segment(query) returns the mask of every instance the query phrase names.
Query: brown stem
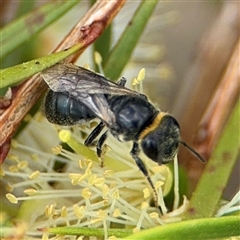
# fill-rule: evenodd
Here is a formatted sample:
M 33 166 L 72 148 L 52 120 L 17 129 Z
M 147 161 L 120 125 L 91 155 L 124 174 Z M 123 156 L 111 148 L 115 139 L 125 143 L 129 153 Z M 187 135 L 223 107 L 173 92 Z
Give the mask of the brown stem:
M 200 122 L 199 127 L 194 143 L 195 149 L 197 150 L 206 156 L 208 159 L 218 139 L 220 134 L 232 111 L 239 97 L 240 91 L 240 82 L 239 59 L 240 43 L 240 39 L 237 44 L 230 60 L 228 64 L 224 75 L 214 95 Z

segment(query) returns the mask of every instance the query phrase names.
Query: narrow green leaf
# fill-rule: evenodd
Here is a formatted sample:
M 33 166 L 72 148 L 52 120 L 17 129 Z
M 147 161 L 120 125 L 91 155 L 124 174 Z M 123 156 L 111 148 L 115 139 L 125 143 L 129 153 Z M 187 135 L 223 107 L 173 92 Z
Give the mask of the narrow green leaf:
M 158 2 L 159 1 L 148 1 L 146 0 L 141 3 L 139 7 L 135 13 L 128 26 L 125 30 L 118 42 L 111 52 L 107 60 L 106 64 L 103 65 L 105 74 L 108 78 L 113 79 L 117 79 L 120 75 L 123 69 L 128 62 L 135 47 L 150 17 Z
M 81 48 L 81 44 L 77 44 L 67 49 L 56 53 L 32 60 L 28 62 L 17 65 L 4 69 L 0 70 L 0 88 L 2 88 L 16 84 L 29 77 L 53 65 L 73 54 L 80 50 Z
M 228 122 L 224 129 L 221 137 L 213 153 L 206 166 L 202 176 L 194 192 L 192 197 L 187 211 L 185 217 L 185 219 L 199 218 L 204 217 L 211 217 L 215 215 L 224 189 L 226 185 L 231 173 L 234 166 L 238 158 L 240 138 L 239 118 L 240 104 L 240 100 L 236 105 Z
M 109 25 L 105 30 L 101 36 L 94 42 L 93 49 L 94 53 L 95 51 L 99 52 L 102 58 L 103 65 L 107 59 L 109 54 L 111 38 L 112 29 L 112 25 Z
M 52 1 L 43 5 L 30 13 L 23 16 L 6 26 L 0 30 L 0 37 L 1 35 L 0 43 L 1 49 L 0 58 L 4 57 L 5 55 L 9 53 L 36 34 L 42 30 L 65 13 L 71 8 L 79 2 L 79 0 L 72 0 L 70 1 Z
M 86 228 L 76 227 L 55 227 L 57 228 L 53 228 L 43 229 L 43 231 L 47 231 L 48 233 L 52 233 L 62 235 L 72 235 L 89 236 L 104 237 L 104 229 L 100 228 L 90 228 L 84 227 Z M 132 233 L 132 230 L 126 229 L 108 229 L 108 236 L 114 236 L 120 238 L 126 237 Z
M 176 223 L 171 224 L 154 228 L 137 233 L 123 239 L 128 240 L 138 239 L 145 240 L 159 239 L 170 240 L 176 240 L 191 239 L 197 240 L 197 239 L 201 240 L 216 239 L 235 236 L 240 236 L 240 216 L 230 216 L 232 217 L 212 218 L 198 219 Z
M 24 15 L 25 14 L 26 14 L 33 10 L 36 5 L 36 0 L 29 0 L 27 1 L 23 1 L 19 2 L 18 10 L 17 11 L 15 17 L 14 15 L 14 19 L 16 19 Z

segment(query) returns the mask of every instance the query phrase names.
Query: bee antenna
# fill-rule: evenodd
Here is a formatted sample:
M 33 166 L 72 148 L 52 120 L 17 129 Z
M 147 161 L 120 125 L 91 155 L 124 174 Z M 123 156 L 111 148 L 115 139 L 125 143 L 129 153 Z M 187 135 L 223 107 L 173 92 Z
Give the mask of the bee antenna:
M 206 163 L 206 161 L 201 155 L 188 145 L 184 142 L 183 141 L 179 141 L 179 143 L 180 143 L 184 146 L 198 158 L 202 163 Z

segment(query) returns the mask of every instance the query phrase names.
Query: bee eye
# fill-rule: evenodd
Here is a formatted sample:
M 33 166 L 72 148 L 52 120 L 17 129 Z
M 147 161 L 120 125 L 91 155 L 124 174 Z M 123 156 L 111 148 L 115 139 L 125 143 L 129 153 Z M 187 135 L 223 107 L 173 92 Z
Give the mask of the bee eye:
M 155 139 L 153 137 L 149 136 L 149 137 L 144 138 L 141 143 L 142 149 L 145 155 L 154 161 L 157 162 L 158 158 L 158 150 L 157 143 Z

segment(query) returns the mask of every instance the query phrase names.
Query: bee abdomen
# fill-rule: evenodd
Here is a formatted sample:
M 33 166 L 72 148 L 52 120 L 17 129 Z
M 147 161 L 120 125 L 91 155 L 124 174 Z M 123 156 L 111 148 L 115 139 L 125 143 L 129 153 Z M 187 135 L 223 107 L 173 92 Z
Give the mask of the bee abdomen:
M 51 90 L 50 89 L 46 96 L 45 101 L 44 107 L 45 115 L 49 122 L 60 125 L 64 125 L 66 126 L 73 125 L 85 122 L 95 118 L 95 116 L 89 109 L 89 108 L 75 100 L 76 99 L 71 98 L 67 95 L 66 95 L 61 92 L 55 92 Z

